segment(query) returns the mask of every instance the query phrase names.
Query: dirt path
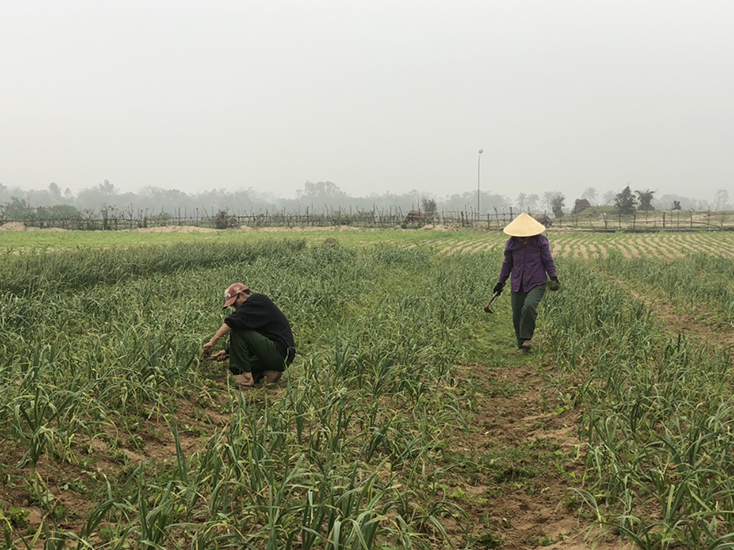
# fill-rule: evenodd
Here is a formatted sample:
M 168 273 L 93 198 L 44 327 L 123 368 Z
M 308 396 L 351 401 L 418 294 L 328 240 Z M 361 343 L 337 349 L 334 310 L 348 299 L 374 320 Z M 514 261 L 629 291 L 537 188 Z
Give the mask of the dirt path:
M 457 502 L 476 522 L 474 536 L 477 540 L 476 548 L 500 548 L 504 550 L 547 548 L 570 550 L 590 549 L 607 550 L 630 549 L 615 538 L 585 540 L 591 520 L 584 513 L 574 492 L 568 489 L 580 486 L 584 467 L 583 461 L 584 447 L 576 435 L 579 418 L 579 412 L 558 402 L 548 384 L 547 367 L 529 361 L 495 368 L 479 365 L 463 365 L 459 371 L 460 382 L 474 389 L 470 396 L 474 415 L 468 432 L 453 432 L 450 446 L 471 465 L 449 494 L 462 495 Z

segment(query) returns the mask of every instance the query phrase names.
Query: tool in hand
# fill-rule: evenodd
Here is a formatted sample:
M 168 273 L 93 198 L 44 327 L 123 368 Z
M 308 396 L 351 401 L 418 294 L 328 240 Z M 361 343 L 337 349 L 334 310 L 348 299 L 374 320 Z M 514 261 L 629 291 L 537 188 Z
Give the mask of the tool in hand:
M 499 292 L 494 292 L 494 293 L 489 301 L 484 307 L 484 311 L 487 313 L 493 313 L 491 306 L 495 299 L 499 296 Z

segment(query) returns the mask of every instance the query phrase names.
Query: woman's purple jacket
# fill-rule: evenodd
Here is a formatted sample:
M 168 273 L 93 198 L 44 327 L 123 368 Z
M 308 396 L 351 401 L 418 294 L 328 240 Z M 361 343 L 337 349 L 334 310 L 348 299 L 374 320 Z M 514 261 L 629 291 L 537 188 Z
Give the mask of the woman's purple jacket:
M 547 281 L 546 272 L 550 278 L 557 277 L 555 265 L 552 257 L 548 238 L 541 234 L 530 238 L 528 245 L 523 245 L 518 238 L 512 237 L 507 241 L 504 251 L 504 260 L 498 281 L 503 284 L 512 272 L 511 285 L 513 293 L 521 290 L 526 293 Z

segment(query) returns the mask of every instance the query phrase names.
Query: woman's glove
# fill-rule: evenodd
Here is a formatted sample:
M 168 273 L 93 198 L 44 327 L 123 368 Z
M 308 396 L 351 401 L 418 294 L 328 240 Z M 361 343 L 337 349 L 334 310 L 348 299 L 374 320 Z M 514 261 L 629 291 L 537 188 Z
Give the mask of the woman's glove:
M 559 290 L 560 286 L 559 282 L 557 277 L 552 277 L 548 286 L 551 291 L 555 291 Z
M 501 283 L 499 282 L 494 286 L 493 291 L 494 294 L 495 292 L 498 296 L 502 293 L 505 283 Z

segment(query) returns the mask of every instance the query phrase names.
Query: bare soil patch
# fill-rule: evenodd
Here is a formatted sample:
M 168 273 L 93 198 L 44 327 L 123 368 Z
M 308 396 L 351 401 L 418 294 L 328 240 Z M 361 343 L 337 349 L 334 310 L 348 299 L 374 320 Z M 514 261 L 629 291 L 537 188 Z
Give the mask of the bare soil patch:
M 27 228 L 23 223 L 19 222 L 11 222 L 0 225 L 0 231 L 18 231 L 37 230 L 37 228 Z

